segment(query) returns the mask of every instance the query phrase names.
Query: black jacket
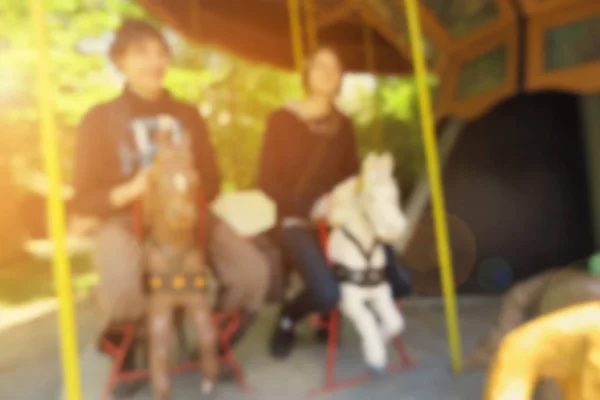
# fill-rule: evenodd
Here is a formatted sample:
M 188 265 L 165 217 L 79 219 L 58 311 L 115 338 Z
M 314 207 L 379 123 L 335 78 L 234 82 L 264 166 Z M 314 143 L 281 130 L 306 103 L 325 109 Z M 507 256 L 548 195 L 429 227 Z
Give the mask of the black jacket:
M 330 135 L 317 134 L 311 131 L 307 123 L 290 110 L 283 108 L 272 113 L 268 121 L 261 157 L 259 183 L 262 190 L 273 199 L 277 206 L 279 219 L 292 216 L 306 219 L 314 203 L 319 197 L 333 189 L 334 186 L 350 176 L 357 174 L 359 169 L 354 129 L 350 119 L 336 110 L 334 111 L 340 122 L 337 130 Z M 325 146 L 322 152 L 321 146 Z
M 165 90 L 157 101 L 146 101 L 126 88 L 121 96 L 111 101 L 94 107 L 84 117 L 79 127 L 76 148 L 73 212 L 82 215 L 106 218 L 124 211 L 115 209 L 109 201 L 109 192 L 116 186 L 132 178 L 139 169 L 143 158 L 134 138 L 133 125 L 136 121 L 144 127 L 145 135 L 152 141 L 153 124 L 157 116 L 166 114 L 174 117 L 191 136 L 196 165 L 200 174 L 204 196 L 209 203 L 218 195 L 221 183 L 221 176 L 205 123 L 194 106 L 176 100 Z

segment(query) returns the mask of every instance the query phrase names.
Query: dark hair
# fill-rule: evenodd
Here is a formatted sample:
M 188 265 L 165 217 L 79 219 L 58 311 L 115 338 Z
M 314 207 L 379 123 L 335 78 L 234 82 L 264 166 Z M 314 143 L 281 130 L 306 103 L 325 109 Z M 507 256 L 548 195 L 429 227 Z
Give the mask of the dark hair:
M 340 66 L 341 74 L 343 75 L 345 71 L 342 58 L 339 52 L 336 48 L 329 45 L 320 45 L 306 57 L 302 66 L 301 75 L 301 82 L 305 93 L 310 93 L 310 86 L 309 77 L 310 73 L 314 60 L 318 54 L 324 51 L 331 52 L 336 58 Z M 337 91 L 341 90 L 341 80 L 340 83 L 340 87 Z
M 112 62 L 116 62 L 129 48 L 134 43 L 146 39 L 152 39 L 156 40 L 162 44 L 166 51 L 170 53 L 170 47 L 161 32 L 154 26 L 144 21 L 135 19 L 126 19 L 117 30 L 109 51 L 109 56 Z

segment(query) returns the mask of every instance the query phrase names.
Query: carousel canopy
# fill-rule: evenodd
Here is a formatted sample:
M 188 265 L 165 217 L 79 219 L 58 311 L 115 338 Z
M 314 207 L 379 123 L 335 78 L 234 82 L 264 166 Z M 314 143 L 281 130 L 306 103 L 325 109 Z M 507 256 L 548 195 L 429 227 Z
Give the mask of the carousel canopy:
M 223 48 L 250 60 L 268 63 L 279 68 L 292 69 L 294 65 L 287 0 L 137 0 L 146 8 L 157 17 L 191 40 Z M 352 12 L 348 3 L 344 0 L 314 0 L 315 6 L 314 17 L 318 26 L 319 41 L 334 45 L 341 54 L 347 67 L 354 71 L 367 71 L 365 49 L 363 45 L 363 25 L 358 11 Z M 377 32 L 373 36 L 378 72 L 398 74 L 410 72 L 410 59 L 400 54 L 391 42 Z M 305 26 L 305 13 L 301 11 L 302 25 Z
M 421 23 L 424 33 L 423 48 L 432 69 L 442 79 L 436 95 L 436 109 L 439 117 L 452 115 L 461 118 L 470 119 L 482 114 L 499 102 L 520 90 L 535 90 L 554 89 L 588 93 L 600 92 L 600 10 L 600 0 L 419 0 Z M 294 65 L 291 41 L 288 4 L 287 0 L 137 0 L 147 9 L 191 40 L 220 47 L 246 58 L 289 69 Z M 369 71 L 364 40 L 364 25 L 371 26 L 376 72 L 382 74 L 403 74 L 411 72 L 410 54 L 403 0 L 299 0 L 302 26 L 306 26 L 306 14 L 314 17 L 319 42 L 334 44 L 340 51 L 346 65 L 353 71 Z M 312 5 L 310 13 L 304 12 Z

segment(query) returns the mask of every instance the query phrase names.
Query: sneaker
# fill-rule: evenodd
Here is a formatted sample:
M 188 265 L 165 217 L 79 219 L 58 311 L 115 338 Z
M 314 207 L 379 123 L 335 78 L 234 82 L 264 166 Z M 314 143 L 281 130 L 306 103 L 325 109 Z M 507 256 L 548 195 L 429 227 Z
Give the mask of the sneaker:
M 270 345 L 270 352 L 272 357 L 279 359 L 283 359 L 288 357 L 292 350 L 295 338 L 294 322 L 290 319 L 286 317 L 280 317 L 272 335 Z

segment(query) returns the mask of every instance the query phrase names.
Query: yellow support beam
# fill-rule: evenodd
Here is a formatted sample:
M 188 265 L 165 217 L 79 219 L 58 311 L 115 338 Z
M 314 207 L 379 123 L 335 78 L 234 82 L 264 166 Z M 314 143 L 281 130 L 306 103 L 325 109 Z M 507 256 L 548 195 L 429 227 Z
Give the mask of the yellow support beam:
M 305 20 L 308 42 L 308 48 L 310 52 L 315 51 L 318 46 L 318 30 L 315 18 L 315 9 L 313 0 L 304 0 L 304 8 Z
M 288 9 L 289 15 L 290 33 L 295 67 L 297 71 L 301 71 L 304 55 L 301 20 L 300 19 L 299 0 L 287 0 Z
M 366 66 L 368 71 L 375 76 L 376 72 L 376 66 L 375 51 L 373 43 L 373 34 L 372 29 L 368 22 L 363 17 L 363 38 L 365 53 Z M 375 113 L 373 121 L 373 145 L 376 150 L 381 150 L 383 146 L 383 137 L 380 110 L 380 106 L 378 96 L 378 83 L 376 83 L 375 92 L 373 99 Z
M 404 0 L 411 44 L 414 71 L 418 89 L 421 120 L 429 181 L 431 189 L 431 195 L 436 233 L 438 260 L 440 268 L 446 315 L 450 356 L 454 372 L 458 374 L 462 373 L 462 363 L 461 346 L 455 289 L 445 210 L 443 190 L 435 132 L 434 118 L 428 84 L 428 76 L 427 67 L 422 47 L 422 38 L 417 0 Z
M 53 259 L 55 286 L 58 293 L 59 303 L 59 328 L 61 347 L 63 377 L 66 395 L 66 400 L 81 400 L 81 390 L 79 372 L 78 345 L 70 266 L 66 243 L 65 210 L 61 193 L 61 179 L 57 139 L 57 132 L 53 109 L 52 86 L 50 63 L 50 55 L 45 21 L 46 15 L 45 0 L 30 0 L 31 18 L 37 50 L 37 73 L 40 123 L 45 172 L 49 180 L 48 217 L 49 229 L 54 246 Z

